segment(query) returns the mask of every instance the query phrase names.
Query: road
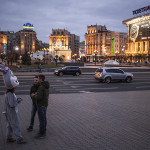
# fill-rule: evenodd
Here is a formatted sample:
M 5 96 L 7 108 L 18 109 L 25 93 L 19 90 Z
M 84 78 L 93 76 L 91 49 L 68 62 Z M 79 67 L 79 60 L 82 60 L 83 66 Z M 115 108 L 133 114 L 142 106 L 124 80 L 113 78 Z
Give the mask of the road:
M 49 81 L 50 85 L 50 93 L 54 94 L 65 93 L 86 93 L 105 92 L 109 92 L 128 91 L 135 91 L 150 90 L 150 72 L 148 73 L 144 73 L 136 72 L 138 73 L 134 73 L 134 79 L 132 83 L 119 82 L 115 82 L 108 84 L 104 83 L 100 83 L 94 79 L 93 75 L 88 75 L 74 76 L 68 75 L 70 76 L 65 76 L 61 77 L 52 75 L 48 76 L 46 76 L 46 80 Z M 33 77 L 21 76 L 23 77 L 18 77 L 19 83 L 20 81 L 20 86 L 17 88 L 16 93 L 16 94 L 20 95 L 24 94 L 25 96 L 26 94 L 28 95 L 33 82 Z M 0 95 L 3 95 L 5 92 L 5 88 L 2 77 L 0 77 Z

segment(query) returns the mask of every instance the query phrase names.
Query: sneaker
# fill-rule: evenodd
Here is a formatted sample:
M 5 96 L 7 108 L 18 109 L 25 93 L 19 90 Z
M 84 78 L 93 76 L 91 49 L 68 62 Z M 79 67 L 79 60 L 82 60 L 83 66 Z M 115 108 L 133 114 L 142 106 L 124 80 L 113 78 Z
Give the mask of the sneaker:
M 20 140 L 19 141 L 18 139 L 17 144 L 26 144 L 27 142 L 22 139 Z
M 34 137 L 37 139 L 42 139 L 46 137 L 46 134 L 39 134 L 39 133 Z
M 7 143 L 11 143 L 17 141 L 15 139 L 11 138 L 10 138 L 6 140 Z
M 30 125 L 27 129 L 27 131 L 33 131 L 33 127 L 31 126 Z

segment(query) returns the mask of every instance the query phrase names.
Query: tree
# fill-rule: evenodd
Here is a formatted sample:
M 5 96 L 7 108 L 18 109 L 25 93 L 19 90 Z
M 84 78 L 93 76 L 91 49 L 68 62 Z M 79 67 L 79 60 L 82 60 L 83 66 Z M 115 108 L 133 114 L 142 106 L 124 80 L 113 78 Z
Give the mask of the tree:
M 26 53 L 22 55 L 22 64 L 27 65 L 31 65 L 31 60 L 30 56 Z

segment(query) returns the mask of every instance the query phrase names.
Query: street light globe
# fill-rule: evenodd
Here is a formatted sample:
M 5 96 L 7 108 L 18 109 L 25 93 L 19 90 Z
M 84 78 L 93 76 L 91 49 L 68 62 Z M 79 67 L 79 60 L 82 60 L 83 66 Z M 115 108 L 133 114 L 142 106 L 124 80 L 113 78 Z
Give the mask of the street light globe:
M 20 49 L 17 47 L 14 49 L 17 51 Z

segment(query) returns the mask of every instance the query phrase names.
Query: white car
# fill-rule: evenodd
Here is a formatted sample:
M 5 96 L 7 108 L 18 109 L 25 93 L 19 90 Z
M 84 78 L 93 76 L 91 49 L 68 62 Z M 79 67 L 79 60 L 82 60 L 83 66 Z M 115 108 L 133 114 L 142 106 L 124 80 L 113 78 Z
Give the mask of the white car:
M 94 76 L 96 80 L 103 81 L 107 83 L 111 83 L 110 82 L 115 80 L 119 81 L 117 80 L 122 81 L 127 81 L 125 82 L 130 83 L 133 79 L 133 74 L 131 73 L 125 72 L 122 70 L 117 68 L 107 67 L 100 67 L 102 68 L 98 68 L 96 71 Z
M 119 65 L 119 63 L 113 60 L 109 60 L 105 62 L 104 65 Z

